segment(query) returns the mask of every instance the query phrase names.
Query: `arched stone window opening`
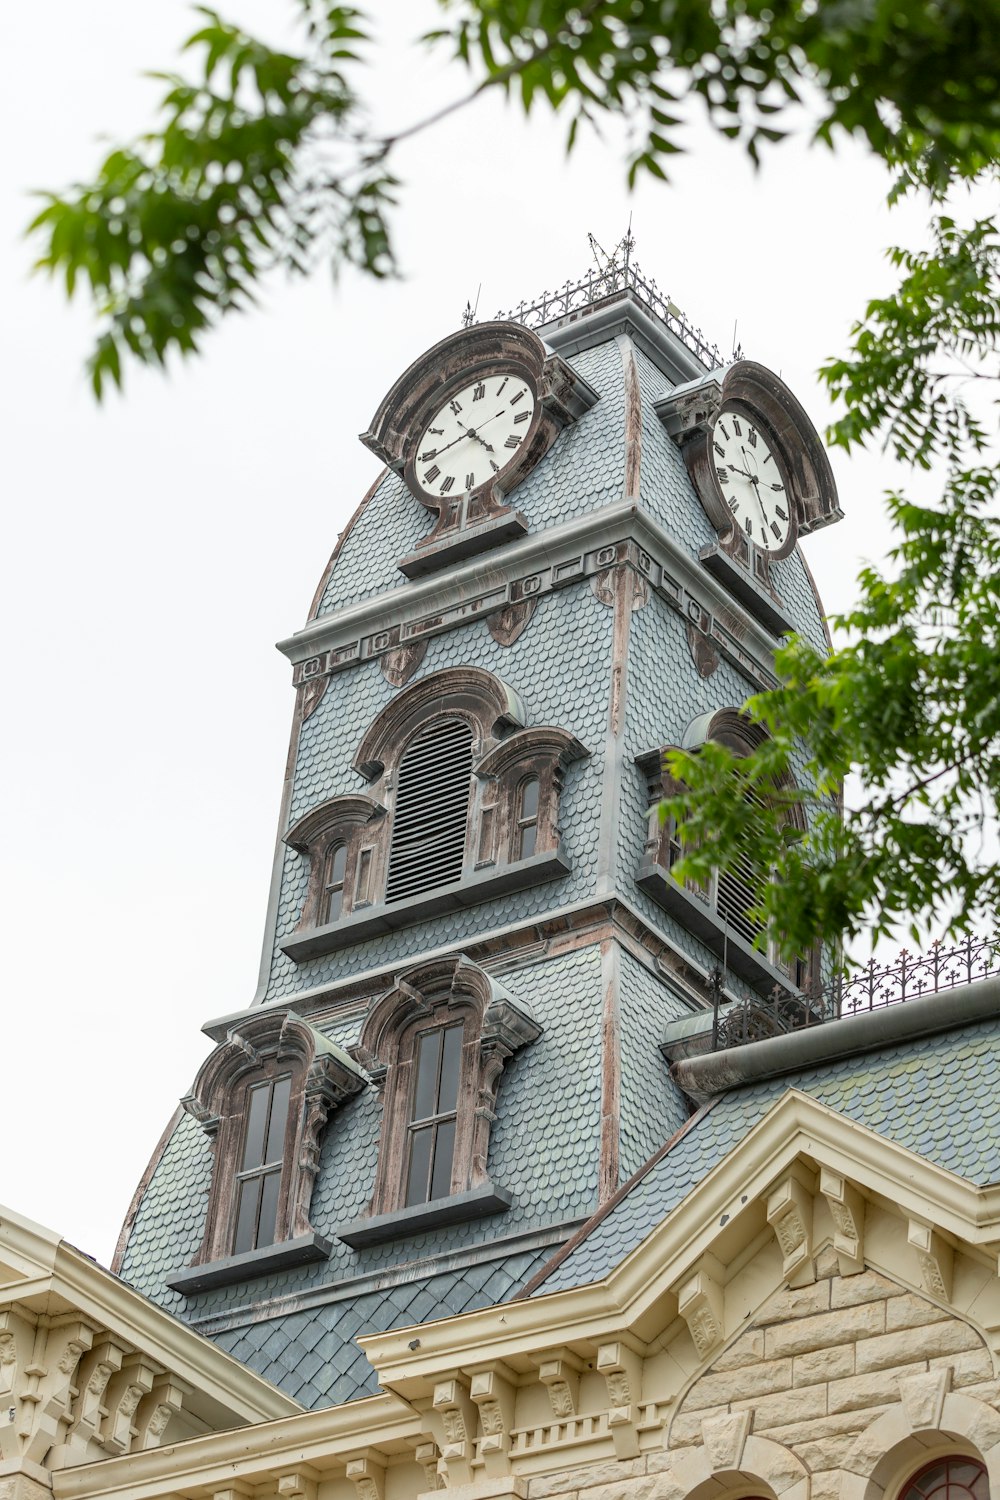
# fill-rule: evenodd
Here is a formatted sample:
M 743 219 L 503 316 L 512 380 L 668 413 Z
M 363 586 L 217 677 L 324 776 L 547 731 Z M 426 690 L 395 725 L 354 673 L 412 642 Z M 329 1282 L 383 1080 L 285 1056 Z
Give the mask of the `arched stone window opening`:
M 991 1500 L 987 1470 L 981 1462 L 974 1458 L 954 1454 L 928 1462 L 905 1482 L 899 1491 L 898 1500 Z
M 380 712 L 363 736 L 353 767 L 371 783 L 373 796 L 341 795 L 312 809 L 289 830 L 284 841 L 309 861 L 302 909 L 295 930 L 281 942 L 281 949 L 297 963 L 431 915 L 447 912 L 566 876 L 572 868 L 561 846 L 560 803 L 567 768 L 588 753 L 571 733 L 551 726 L 523 728 L 525 709 L 515 691 L 481 668 L 465 667 L 442 670 L 410 684 Z
M 351 1051 L 383 1093 L 382 1126 L 374 1187 L 368 1216 L 338 1230 L 338 1238 L 357 1248 L 442 1223 L 457 1222 L 501 1211 L 510 1205 L 510 1194 L 488 1176 L 489 1140 L 502 1073 L 509 1057 L 542 1034 L 530 1011 L 480 968 L 461 956 L 427 962 L 405 972 L 369 1012 L 358 1045 Z

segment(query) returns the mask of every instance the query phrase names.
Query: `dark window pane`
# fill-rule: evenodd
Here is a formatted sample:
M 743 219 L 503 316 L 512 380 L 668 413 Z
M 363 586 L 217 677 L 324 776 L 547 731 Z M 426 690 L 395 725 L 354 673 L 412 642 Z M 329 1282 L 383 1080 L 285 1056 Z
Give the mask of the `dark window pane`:
M 263 1152 L 268 1109 L 271 1087 L 270 1083 L 264 1083 L 256 1086 L 249 1091 L 245 1136 L 241 1170 L 248 1170 L 260 1166 L 263 1161 Z
M 521 829 L 520 836 L 519 858 L 528 858 L 534 854 L 536 845 L 537 826 L 533 823 Z
M 236 1222 L 233 1244 L 233 1253 L 238 1254 L 254 1249 L 261 1180 L 258 1176 L 240 1183 L 238 1188 Z
M 290 1091 L 290 1077 L 285 1077 L 274 1081 L 273 1092 L 264 1163 L 268 1164 L 283 1161 L 284 1146 Z
M 257 1247 L 273 1244 L 275 1239 L 276 1218 L 281 1172 L 277 1170 L 265 1174 L 262 1179 L 261 1203 L 256 1243 Z
M 520 817 L 525 820 L 537 818 L 539 794 L 539 783 L 537 778 L 531 778 L 522 785 L 521 798 Z
M 419 1035 L 416 1062 L 416 1076 L 414 1088 L 412 1119 L 417 1120 L 429 1117 L 436 1112 L 441 1044 L 441 1029 L 436 1029 Z
M 343 887 L 337 887 L 327 891 L 323 919 L 326 923 L 338 920 L 343 908 Z
M 432 1125 L 410 1132 L 410 1158 L 407 1182 L 405 1206 L 427 1202 L 428 1197 L 428 1181 L 433 1130 Z
M 457 1104 L 464 1028 L 461 1024 L 447 1028 L 444 1032 L 444 1044 L 437 1112 L 444 1113 L 455 1109 Z
M 328 883 L 333 884 L 342 883 L 345 878 L 347 850 L 345 844 L 338 844 L 331 852 L 328 862 L 329 866 Z
M 432 1200 L 449 1196 L 451 1189 L 451 1179 L 455 1134 L 455 1122 L 450 1120 L 438 1126 L 432 1179 L 430 1189 L 430 1196 Z

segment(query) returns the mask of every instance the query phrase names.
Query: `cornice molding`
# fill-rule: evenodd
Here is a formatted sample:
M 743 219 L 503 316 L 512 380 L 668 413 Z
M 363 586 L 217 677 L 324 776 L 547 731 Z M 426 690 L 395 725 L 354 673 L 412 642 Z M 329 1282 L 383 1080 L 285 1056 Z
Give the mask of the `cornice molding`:
M 773 685 L 773 657 L 776 641 L 650 514 L 632 500 L 618 502 L 510 543 L 489 557 L 449 569 L 447 573 L 394 589 L 312 622 L 277 646 L 293 662 L 295 686 L 358 665 L 406 645 L 591 578 L 613 566 L 630 566 L 668 606 L 702 630 L 751 684 L 758 688 Z
M 971 1247 L 986 1250 L 995 1264 L 1000 1235 L 1000 1186 L 978 1187 L 852 1122 L 798 1090 L 789 1090 L 745 1137 L 633 1251 L 601 1281 L 516 1302 L 421 1326 L 419 1350 L 410 1350 L 413 1329 L 362 1337 L 358 1341 L 378 1372 L 381 1385 L 411 1396 L 441 1369 L 459 1367 L 475 1359 L 475 1351 L 488 1346 L 494 1358 L 510 1360 L 535 1349 L 578 1341 L 599 1342 L 630 1328 L 640 1339 L 650 1334 L 649 1313 L 656 1310 L 655 1325 L 660 1329 L 671 1320 L 663 1305 L 677 1302 L 671 1290 L 684 1282 L 721 1233 L 720 1220 L 731 1234 L 736 1218 L 764 1198 L 773 1184 L 801 1157 L 842 1174 L 891 1205 L 896 1213 L 930 1222 Z
M 344 1459 L 369 1443 L 413 1442 L 420 1436 L 423 1418 L 393 1393 L 384 1393 L 334 1407 L 299 1413 L 283 1421 L 270 1423 L 265 1440 L 249 1443 L 246 1431 L 236 1429 L 184 1442 L 184 1474 L 197 1474 L 197 1483 L 211 1493 L 231 1493 L 235 1478 L 246 1483 L 265 1482 L 276 1468 L 298 1469 L 337 1456 Z M 162 1499 L 166 1488 L 173 1495 L 183 1483 L 176 1445 L 136 1455 L 53 1472 L 53 1491 L 58 1500 L 143 1500 Z
M 5 1209 L 0 1212 L 0 1263 L 20 1272 L 23 1279 L 9 1279 L 0 1292 L 0 1302 L 22 1302 L 45 1294 L 63 1300 L 83 1316 L 140 1347 L 182 1379 L 248 1422 L 257 1422 L 300 1412 L 300 1404 L 144 1297 L 51 1232 Z

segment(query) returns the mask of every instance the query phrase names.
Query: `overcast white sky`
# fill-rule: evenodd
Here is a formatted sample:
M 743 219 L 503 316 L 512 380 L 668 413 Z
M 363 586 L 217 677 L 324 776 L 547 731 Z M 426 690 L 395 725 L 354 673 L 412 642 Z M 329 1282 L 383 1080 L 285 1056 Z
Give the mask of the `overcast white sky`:
M 921 234 L 921 211 L 886 214 L 882 170 L 856 148 L 831 155 L 795 142 L 776 151 L 757 176 L 737 150 L 696 127 L 670 187 L 649 183 L 628 197 L 619 144 L 585 139 L 567 164 L 561 125 L 540 113 L 530 124 L 493 98 L 409 143 L 396 162 L 405 184 L 395 227 L 405 280 L 380 286 L 357 277 L 269 287 L 264 310 L 216 333 L 204 359 L 165 378 L 129 372 L 127 395 L 96 409 L 81 373 L 91 331 L 86 307 L 68 308 L 53 285 L 27 276 L 32 254 L 21 238 L 33 187 L 58 187 L 93 170 L 101 136 L 125 138 L 147 125 L 158 88 L 139 74 L 171 65 L 192 17 L 184 2 L 50 0 L 5 12 L 0 217 L 4 482 L 3 641 L 6 663 L 2 749 L 6 1124 L 0 1201 L 51 1226 L 106 1263 L 135 1184 L 166 1121 L 208 1048 L 201 1022 L 247 1005 L 254 991 L 292 698 L 289 668 L 272 643 L 300 625 L 335 538 L 375 474 L 376 462 L 356 440 L 390 383 L 420 351 L 455 328 L 480 284 L 484 317 L 585 271 L 588 230 L 610 248 L 632 217 L 639 263 L 726 352 L 735 326 L 746 353 L 781 372 L 822 428 L 829 410 L 812 372 L 838 349 L 867 298 L 892 284 L 883 247 Z M 425 58 L 412 40 L 437 17 L 431 0 L 382 0 L 372 7 L 386 46 L 366 85 L 385 127 L 403 126 L 465 90 L 461 72 Z M 834 459 L 847 521 L 806 542 L 828 608 L 845 607 L 858 561 L 885 550 L 880 495 L 893 476 L 878 459 Z M 291 0 L 232 0 L 222 11 L 273 35 Z

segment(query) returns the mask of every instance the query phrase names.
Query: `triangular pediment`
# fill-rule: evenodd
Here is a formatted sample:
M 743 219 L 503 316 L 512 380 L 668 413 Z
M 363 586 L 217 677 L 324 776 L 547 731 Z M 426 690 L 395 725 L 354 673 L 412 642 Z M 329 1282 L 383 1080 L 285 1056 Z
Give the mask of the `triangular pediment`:
M 562 1264 L 608 1268 L 585 1283 L 548 1291 L 545 1277 L 528 1298 L 456 1318 L 422 1325 L 417 1349 L 412 1348 L 413 1331 L 404 1329 L 360 1339 L 383 1385 L 411 1397 L 436 1368 L 468 1362 L 475 1348 L 494 1347 L 500 1357 L 515 1362 L 550 1343 L 571 1346 L 575 1338 L 589 1344 L 626 1332 L 638 1349 L 647 1349 L 683 1332 L 701 1359 L 720 1347 L 781 1287 L 807 1285 L 815 1278 L 815 1257 L 826 1248 L 846 1276 L 871 1266 L 921 1294 L 951 1298 L 957 1255 L 995 1273 L 1000 1242 L 1000 1187 L 979 1187 L 861 1126 L 793 1088 L 689 1191 L 677 1206 L 638 1238 L 635 1227 L 649 1213 L 650 1177 L 641 1175 L 581 1232 Z

